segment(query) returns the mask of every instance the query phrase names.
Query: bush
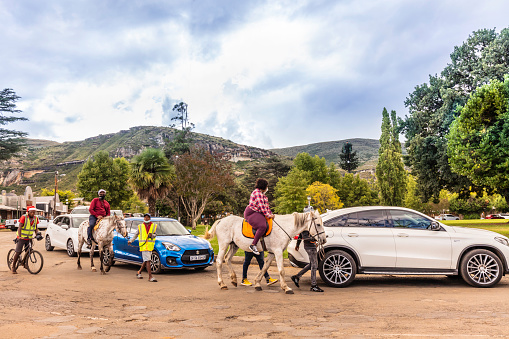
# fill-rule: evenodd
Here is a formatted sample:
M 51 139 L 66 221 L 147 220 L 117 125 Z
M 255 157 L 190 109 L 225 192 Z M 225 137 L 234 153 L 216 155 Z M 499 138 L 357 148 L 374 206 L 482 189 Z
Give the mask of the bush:
M 480 214 L 474 213 L 467 213 L 469 214 L 465 214 L 463 217 L 464 220 L 469 220 L 480 219 Z

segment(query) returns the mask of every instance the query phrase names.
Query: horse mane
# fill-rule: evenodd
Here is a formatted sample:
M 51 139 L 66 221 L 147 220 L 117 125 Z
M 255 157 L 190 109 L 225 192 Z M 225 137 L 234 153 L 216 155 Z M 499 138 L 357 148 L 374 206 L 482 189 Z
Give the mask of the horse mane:
M 295 212 L 293 213 L 294 217 L 294 221 L 297 228 L 299 228 L 303 226 L 307 218 L 307 213 L 301 213 Z

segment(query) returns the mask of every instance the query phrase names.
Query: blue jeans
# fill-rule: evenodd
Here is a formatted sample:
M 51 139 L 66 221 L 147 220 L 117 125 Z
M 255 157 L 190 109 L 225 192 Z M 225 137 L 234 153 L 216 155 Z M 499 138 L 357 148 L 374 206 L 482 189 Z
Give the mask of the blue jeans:
M 262 250 L 259 255 L 256 255 L 252 252 L 245 252 L 245 260 L 243 264 L 243 279 L 247 279 L 247 271 L 253 257 L 254 255 L 259 265 L 259 268 L 262 269 L 264 265 L 264 253 Z M 268 272 L 265 272 L 265 278 L 268 279 L 270 278 Z
M 93 215 L 90 215 L 89 218 L 89 226 L 87 230 L 88 238 L 90 241 L 92 238 L 92 232 L 95 225 L 96 225 L 97 219 L 98 218 Z

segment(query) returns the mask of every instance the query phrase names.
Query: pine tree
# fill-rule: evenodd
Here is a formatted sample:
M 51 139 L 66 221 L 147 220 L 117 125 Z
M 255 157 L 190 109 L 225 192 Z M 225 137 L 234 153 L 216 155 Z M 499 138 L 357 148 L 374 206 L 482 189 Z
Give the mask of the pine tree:
M 0 161 L 9 159 L 21 150 L 25 143 L 23 138 L 28 135 L 27 133 L 3 128 L 4 125 L 18 121 L 24 121 L 29 120 L 23 117 L 10 116 L 13 114 L 21 113 L 21 111 L 16 109 L 16 102 L 19 98 L 12 89 L 6 88 L 0 92 Z
M 383 116 L 381 129 L 382 133 L 380 139 L 379 159 L 376 168 L 376 175 L 380 192 L 381 205 L 394 206 L 402 206 L 405 196 L 407 176 L 403 163 L 401 153 L 401 145 L 399 141 L 399 137 L 398 126 L 396 120 L 396 112 L 392 110 L 390 119 L 387 109 L 384 107 L 382 115 Z
M 359 165 L 359 160 L 357 156 L 357 152 L 356 151 L 352 151 L 352 146 L 348 141 L 343 145 L 341 153 L 339 156 L 340 158 L 339 165 L 342 169 L 348 171 L 346 172 L 350 173 L 356 169 Z

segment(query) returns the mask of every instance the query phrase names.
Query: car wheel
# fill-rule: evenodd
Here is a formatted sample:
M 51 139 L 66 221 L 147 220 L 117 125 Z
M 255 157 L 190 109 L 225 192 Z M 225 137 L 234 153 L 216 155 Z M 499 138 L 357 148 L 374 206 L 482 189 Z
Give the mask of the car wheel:
M 45 247 L 46 251 L 53 251 L 54 247 L 55 246 L 51 246 L 51 241 L 49 235 L 46 235 L 45 240 Z
M 462 258 L 460 270 L 462 278 L 470 285 L 476 287 L 491 287 L 498 283 L 501 279 L 503 274 L 503 266 L 501 261 L 498 256 L 489 250 L 477 249 L 469 252 Z
M 103 265 L 106 266 L 110 266 L 110 267 L 114 265 L 114 253 L 110 252 L 109 248 L 106 248 L 103 253 Z
M 158 254 L 156 251 L 153 251 L 151 255 L 151 261 L 150 266 L 151 264 L 151 269 L 152 273 L 157 274 L 161 273 L 162 269 L 162 266 L 159 255 Z
M 357 268 L 356 263 L 352 256 L 346 252 L 341 250 L 334 250 L 326 253 L 324 259 L 319 264 L 319 273 L 322 279 L 328 286 L 335 287 L 345 287 L 351 284 L 355 278 Z
M 17 231 L 17 227 L 13 227 L 12 229 L 11 227 L 11 231 L 16 232 Z
M 75 257 L 77 255 L 75 249 L 74 250 L 74 245 L 72 239 L 69 239 L 67 242 L 67 248 L 66 246 L 67 253 L 69 257 Z

